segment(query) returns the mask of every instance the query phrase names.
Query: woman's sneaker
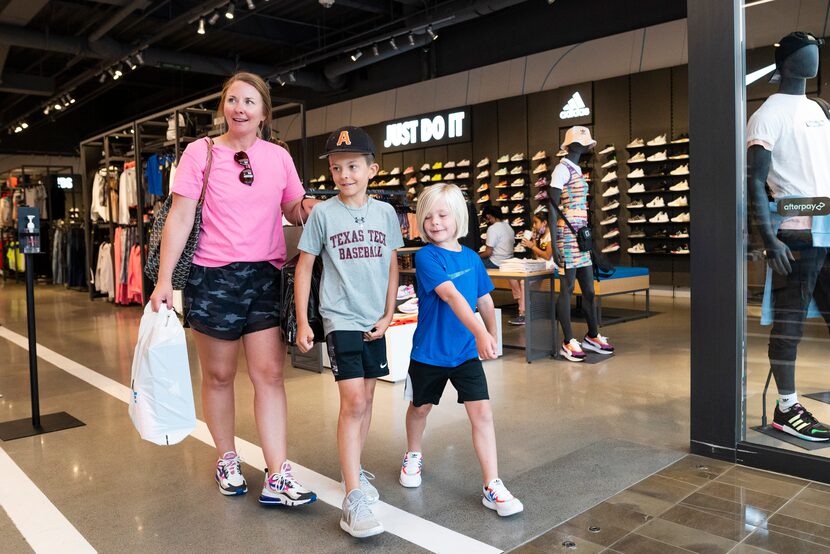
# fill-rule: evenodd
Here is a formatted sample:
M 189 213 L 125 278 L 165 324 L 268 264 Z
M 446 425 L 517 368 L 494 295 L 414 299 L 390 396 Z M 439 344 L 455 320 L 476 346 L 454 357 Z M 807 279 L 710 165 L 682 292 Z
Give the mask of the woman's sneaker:
M 827 441 L 830 437 L 830 431 L 826 426 L 821 423 L 808 411 L 799 403 L 794 404 L 785 412 L 780 409 L 778 401 L 776 404 L 772 426 L 779 430 L 807 441 L 818 442 Z
M 582 342 L 581 347 L 584 349 L 593 351 L 605 355 L 610 355 L 614 353 L 614 346 L 609 343 L 607 338 L 599 334 L 594 339 L 586 334 Z
M 379 491 L 369 481 L 376 479 L 375 475 L 365 470 L 361 467 L 359 477 L 360 489 L 364 494 L 368 503 L 373 504 L 379 501 Z M 345 492 L 345 480 L 340 482 Z
M 365 538 L 383 533 L 384 529 L 382 524 L 377 520 L 372 511 L 363 492 L 358 489 L 354 489 L 344 498 L 340 523 L 341 528 L 355 538 Z
M 514 318 L 509 320 L 508 322 L 510 325 L 514 325 L 518 326 L 525 325 L 526 323 L 525 315 L 524 314 L 520 315 L 519 315 Z
M 523 511 L 523 504 L 511 494 L 500 479 L 496 478 L 483 488 L 484 496 L 482 500 L 483 505 L 490 509 L 497 511 L 498 515 L 503 517 L 513 515 Z
M 560 351 L 561 355 L 568 360 L 575 362 L 581 362 L 585 358 L 585 354 L 579 343 L 576 339 L 572 339 L 568 342 L 563 342 Z
M 247 493 L 247 485 L 241 471 L 241 465 L 242 461 L 236 452 L 231 451 L 225 453 L 217 462 L 215 477 L 220 489 L 221 494 L 228 496 L 241 495 Z
M 262 491 L 258 501 L 262 504 L 270 506 L 275 505 L 280 505 L 292 507 L 311 503 L 317 500 L 317 494 L 306 489 L 295 480 L 291 472 L 291 465 L 286 461 L 282 465 L 278 473 L 269 474 L 267 467 L 265 470 L 265 479 Z
M 419 487 L 422 481 L 422 477 L 421 473 L 423 461 L 422 456 L 420 452 L 406 452 L 403 461 L 399 477 L 399 481 L 402 486 L 409 488 Z

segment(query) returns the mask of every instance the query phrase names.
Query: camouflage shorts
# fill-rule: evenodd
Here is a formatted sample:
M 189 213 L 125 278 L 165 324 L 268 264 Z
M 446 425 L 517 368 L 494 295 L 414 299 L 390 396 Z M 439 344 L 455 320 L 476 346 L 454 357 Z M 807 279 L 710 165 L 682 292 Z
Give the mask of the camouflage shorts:
M 204 267 L 193 264 L 187 287 L 183 290 L 185 319 L 193 329 L 214 338 L 226 340 L 237 340 L 243 335 L 279 326 L 280 282 L 279 270 L 268 262 L 235 262 L 221 267 Z

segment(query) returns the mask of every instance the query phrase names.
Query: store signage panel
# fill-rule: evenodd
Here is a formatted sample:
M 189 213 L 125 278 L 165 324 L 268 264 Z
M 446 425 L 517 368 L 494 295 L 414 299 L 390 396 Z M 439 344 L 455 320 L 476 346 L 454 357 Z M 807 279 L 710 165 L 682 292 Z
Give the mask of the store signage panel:
M 390 151 L 433 146 L 445 144 L 471 141 L 471 130 L 470 113 L 468 107 L 429 114 L 388 123 L 385 126 L 385 132 L 383 146 L 383 151 Z
M 782 199 L 777 202 L 777 208 L 778 214 L 785 217 L 804 216 L 821 216 L 830 214 L 830 198 L 826 197 L 807 197 L 803 198 L 790 198 Z
M 593 119 L 592 89 L 590 83 L 575 87 L 566 87 L 560 90 L 557 116 L 562 125 L 582 125 L 591 123 Z

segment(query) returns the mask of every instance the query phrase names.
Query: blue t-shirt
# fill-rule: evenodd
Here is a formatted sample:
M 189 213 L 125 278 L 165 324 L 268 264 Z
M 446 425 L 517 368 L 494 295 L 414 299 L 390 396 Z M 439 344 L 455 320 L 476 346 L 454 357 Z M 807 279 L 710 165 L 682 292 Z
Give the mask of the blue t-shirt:
M 493 290 L 493 285 L 480 257 L 472 250 L 463 246 L 460 252 L 450 251 L 428 243 L 415 254 L 415 261 L 419 303 L 418 322 L 414 336 L 411 358 L 419 362 L 444 367 L 455 367 L 478 356 L 474 336 L 457 317 L 450 306 L 439 297 L 434 288 L 449 280 L 464 297 L 474 312 L 479 298 Z
M 162 161 L 155 153 L 148 158 L 145 173 L 147 184 L 148 193 L 158 196 L 162 196 Z

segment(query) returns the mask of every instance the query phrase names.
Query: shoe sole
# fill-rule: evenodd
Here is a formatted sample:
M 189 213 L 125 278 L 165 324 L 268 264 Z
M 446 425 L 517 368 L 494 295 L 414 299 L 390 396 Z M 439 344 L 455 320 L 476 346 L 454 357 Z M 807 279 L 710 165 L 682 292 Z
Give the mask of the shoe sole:
M 520 322 L 508 321 L 508 324 L 516 326 L 521 326 L 526 325 L 526 322 Z
M 523 506 L 520 502 L 517 508 L 515 508 L 510 511 L 499 511 L 497 504 L 490 501 L 486 498 L 482 498 L 482 504 L 486 507 L 492 510 L 497 512 L 500 517 L 506 517 L 520 513 L 523 511 Z
M 581 345 L 584 351 L 586 349 L 604 355 L 610 355 L 614 354 L 614 350 L 603 350 L 602 348 L 594 346 L 594 345 L 585 341 Z
M 804 440 L 812 442 L 827 442 L 830 438 L 818 438 L 810 437 L 801 434 L 797 431 L 791 428 L 773 422 L 772 425 L 775 428 L 783 432 Z
M 342 529 L 353 537 L 356 538 L 366 538 L 384 533 L 384 528 L 380 523 L 378 526 L 362 532 L 358 532 L 351 529 L 345 521 L 341 519 L 340 522 L 341 529 Z
M 561 356 L 562 356 L 566 359 L 573 362 L 581 362 L 584 360 L 584 356 L 583 358 L 576 357 L 564 351 L 560 351 Z
M 248 492 L 247 485 L 243 485 L 243 489 L 238 489 L 228 490 L 224 489 L 219 482 L 218 478 L 215 477 L 215 481 L 216 481 L 219 488 L 220 493 L 225 496 L 238 496 L 246 494 Z
M 399 477 L 399 482 L 403 487 L 408 488 L 416 488 L 420 486 L 422 482 L 421 476 L 417 476 L 417 482 L 412 482 L 408 484 L 404 482 L 402 473 Z
M 279 506 L 294 507 L 305 505 L 313 503 L 317 500 L 317 496 L 315 495 L 308 499 L 298 500 L 294 500 L 286 498 L 277 498 L 260 496 L 259 502 L 262 506 L 269 507 Z

